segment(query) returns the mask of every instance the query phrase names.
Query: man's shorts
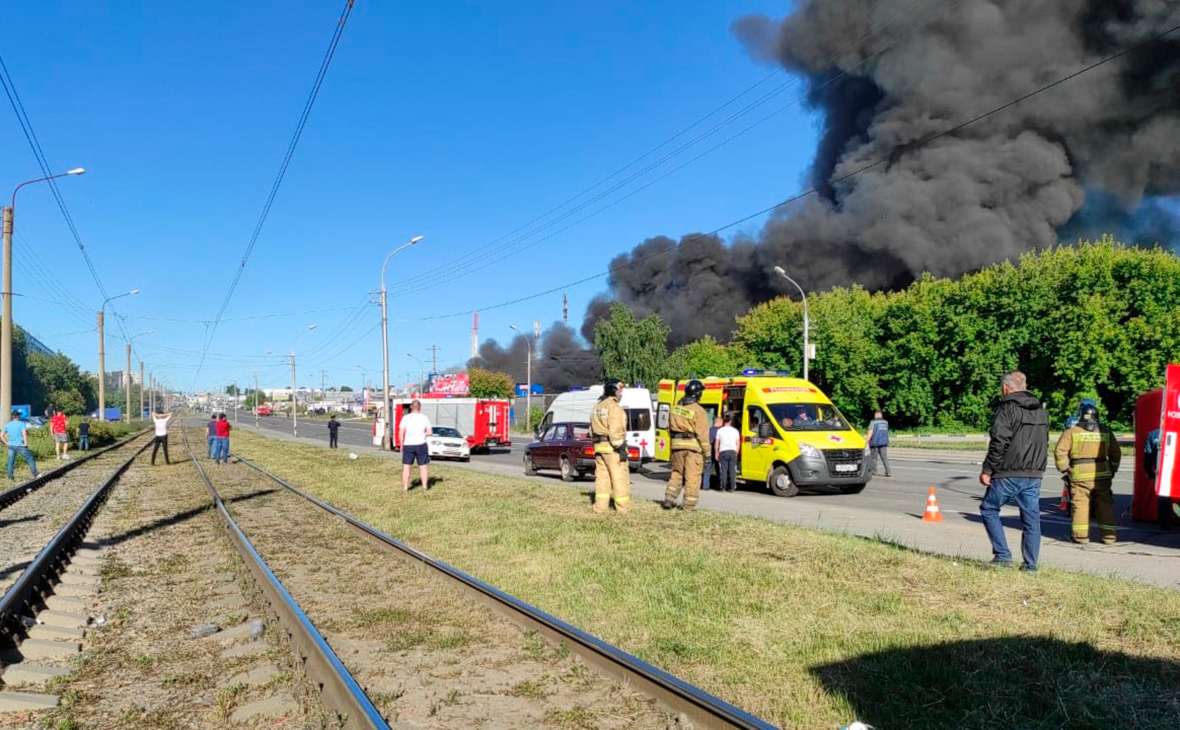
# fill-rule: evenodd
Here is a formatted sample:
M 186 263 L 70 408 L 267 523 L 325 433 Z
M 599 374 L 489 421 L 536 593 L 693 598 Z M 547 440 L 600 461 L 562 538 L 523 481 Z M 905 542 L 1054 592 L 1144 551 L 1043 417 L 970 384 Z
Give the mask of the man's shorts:
M 56 443 L 68 443 L 68 433 L 53 433 L 53 438 Z
M 412 465 L 416 463 L 419 465 L 425 465 L 429 464 L 429 457 L 428 446 L 425 444 L 410 446 L 403 446 L 402 451 L 402 459 L 403 465 Z

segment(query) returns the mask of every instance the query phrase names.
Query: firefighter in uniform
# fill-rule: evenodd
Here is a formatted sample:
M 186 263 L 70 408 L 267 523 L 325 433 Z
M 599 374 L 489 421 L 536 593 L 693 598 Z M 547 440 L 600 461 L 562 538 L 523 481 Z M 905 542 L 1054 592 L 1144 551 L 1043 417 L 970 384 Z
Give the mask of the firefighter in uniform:
M 662 505 L 663 509 L 673 509 L 682 489 L 684 493 L 683 510 L 694 511 L 698 501 L 703 475 L 704 464 L 710 460 L 712 445 L 709 439 L 709 421 L 707 413 L 698 401 L 705 388 L 700 380 L 692 379 L 686 384 L 684 397 L 671 410 L 669 423 L 671 440 L 671 474 Z
M 1121 451 L 1114 434 L 1099 422 L 1097 406 L 1088 404 L 1082 407 L 1077 424 L 1062 433 L 1055 447 L 1055 464 L 1069 485 L 1072 541 L 1079 544 L 1088 544 L 1091 506 L 1103 544 L 1113 544 L 1118 537 L 1112 490 L 1113 477 L 1120 465 Z
M 595 460 L 595 494 L 594 513 L 606 514 L 613 493 L 615 507 L 618 512 L 626 512 L 629 508 L 629 467 L 625 437 L 626 425 L 626 414 L 619 404 L 623 384 L 620 380 L 611 378 L 605 381 L 603 395 L 595 405 L 591 414 L 591 436 L 594 444 Z

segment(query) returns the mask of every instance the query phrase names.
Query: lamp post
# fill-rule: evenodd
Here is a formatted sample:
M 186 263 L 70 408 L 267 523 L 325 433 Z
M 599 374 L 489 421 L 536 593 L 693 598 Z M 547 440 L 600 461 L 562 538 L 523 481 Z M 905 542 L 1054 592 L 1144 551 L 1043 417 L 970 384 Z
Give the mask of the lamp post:
M 129 424 L 131 420 L 130 414 L 131 412 L 131 393 L 133 381 L 131 374 L 132 354 L 132 342 L 138 337 L 154 334 L 154 329 L 131 336 L 128 340 L 126 347 L 126 367 L 125 378 L 126 400 L 126 420 Z M 142 372 L 141 374 L 141 395 L 142 393 Z M 142 394 L 141 396 L 141 412 L 142 410 Z
M 98 421 L 106 421 L 105 390 L 105 350 L 104 329 L 105 307 L 110 301 L 139 293 L 139 289 L 133 289 L 128 292 L 110 297 L 104 300 L 97 317 L 99 341 L 98 361 L 99 369 L 99 396 Z
M 0 289 L 0 325 L 0 427 L 9 422 L 12 408 L 12 355 L 13 323 L 12 300 L 12 241 L 16 193 L 24 186 L 70 175 L 84 175 L 85 169 L 80 167 L 67 172 L 23 182 L 13 189 L 11 205 L 2 208 L 2 289 Z
M 803 379 L 809 382 L 809 357 L 810 353 L 809 338 L 809 322 L 807 297 L 802 288 L 796 281 L 787 275 L 784 269 L 780 266 L 775 266 L 774 271 L 795 286 L 799 292 L 803 303 Z
M 388 262 L 399 252 L 423 240 L 424 236 L 419 235 L 414 237 L 407 243 L 392 251 L 384 260 L 381 271 L 381 285 L 380 296 L 381 316 L 383 371 L 383 382 L 382 405 L 386 433 L 390 435 L 390 442 L 392 445 L 392 437 L 390 411 L 391 407 L 389 392 L 389 354 L 387 304 L 387 294 L 385 282 L 385 273 Z
M 297 437 L 297 411 L 296 388 L 296 371 L 295 344 L 301 336 L 316 328 L 317 324 L 312 324 L 300 332 L 292 341 L 290 358 L 291 362 L 292 394 L 291 392 L 292 415 L 293 427 L 293 435 Z
M 417 361 L 420 367 L 420 375 L 418 396 L 420 396 L 424 388 L 424 364 L 421 359 L 409 352 L 406 352 L 407 356 Z
M 515 325 L 510 324 L 509 326 L 512 331 L 516 332 L 524 337 L 528 351 L 526 372 L 527 370 L 526 399 L 526 429 L 531 430 L 531 362 L 532 358 L 531 353 L 531 343 L 527 335 L 519 331 Z

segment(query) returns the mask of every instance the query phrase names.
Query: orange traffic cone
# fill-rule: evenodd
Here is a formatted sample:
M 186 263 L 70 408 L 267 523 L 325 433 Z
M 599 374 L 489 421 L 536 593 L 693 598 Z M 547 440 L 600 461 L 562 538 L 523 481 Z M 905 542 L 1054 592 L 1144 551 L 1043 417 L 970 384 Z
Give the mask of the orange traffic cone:
M 925 512 L 921 521 L 941 523 L 944 520 L 940 509 L 937 503 L 934 487 L 930 487 Z
M 1069 508 L 1069 490 L 1068 485 L 1063 486 L 1063 491 L 1061 499 L 1059 506 L 1059 510 L 1063 512 L 1067 512 Z

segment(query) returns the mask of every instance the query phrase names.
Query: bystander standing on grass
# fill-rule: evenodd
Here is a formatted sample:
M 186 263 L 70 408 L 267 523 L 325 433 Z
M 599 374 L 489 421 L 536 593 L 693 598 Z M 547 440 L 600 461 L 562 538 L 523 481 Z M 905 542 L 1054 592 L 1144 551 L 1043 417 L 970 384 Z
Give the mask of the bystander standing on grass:
M 6 466 L 8 479 L 13 481 L 15 460 L 18 455 L 22 457 L 28 465 L 33 478 L 36 479 L 38 475 L 35 460 L 27 445 L 26 437 L 28 424 L 23 418 L 23 413 L 13 410 L 10 422 L 3 427 L 0 436 L 7 448 L 7 462 Z
M 85 452 L 89 450 L 89 438 L 90 424 L 88 420 L 84 418 L 81 423 L 78 424 L 77 430 L 78 436 L 79 450 Z
M 399 442 L 401 446 L 403 458 L 402 480 L 403 484 L 403 491 L 409 491 L 411 467 L 416 462 L 419 466 L 420 483 L 427 491 L 430 487 L 428 474 L 429 454 L 427 439 L 433 433 L 429 418 L 420 413 L 421 405 L 419 400 L 414 399 L 410 407 L 411 412 L 402 417 L 399 429 Z

